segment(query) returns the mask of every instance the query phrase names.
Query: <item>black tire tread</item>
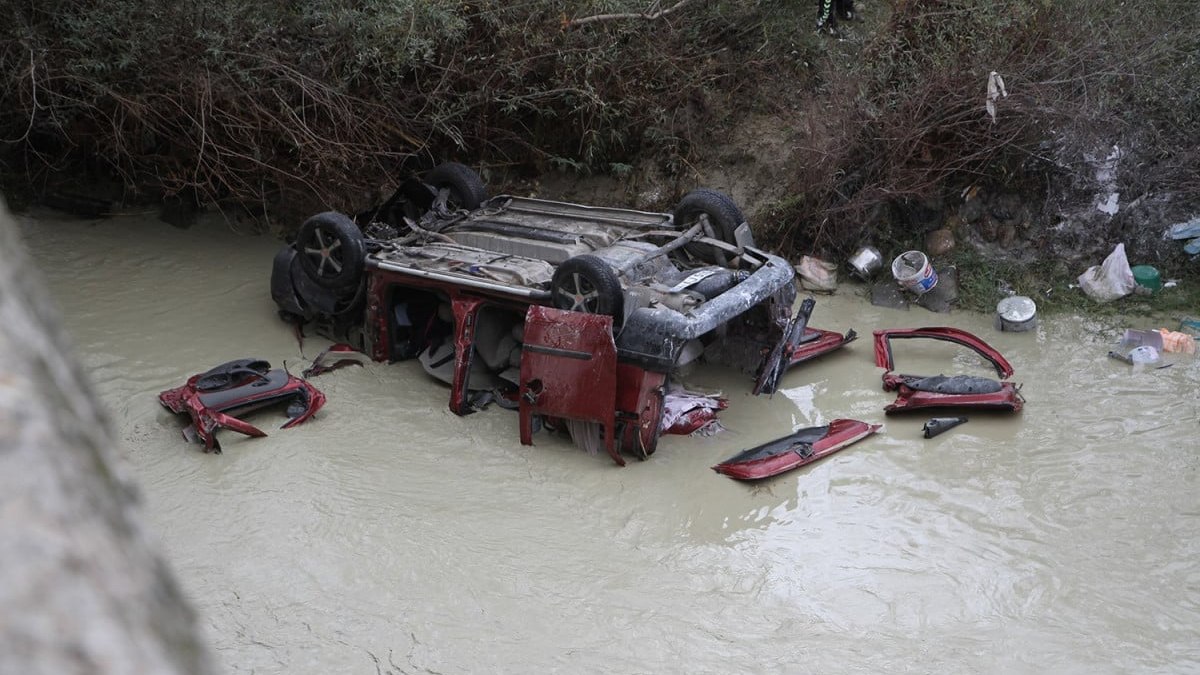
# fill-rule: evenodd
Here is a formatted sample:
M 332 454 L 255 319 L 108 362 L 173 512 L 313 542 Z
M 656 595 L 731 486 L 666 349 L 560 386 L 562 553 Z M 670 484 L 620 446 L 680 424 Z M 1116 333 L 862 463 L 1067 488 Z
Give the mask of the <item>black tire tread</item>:
M 438 189 L 447 188 L 451 191 L 462 207 L 468 210 L 477 209 L 482 203 L 488 199 L 488 193 L 480 175 L 473 169 L 465 165 L 454 162 L 445 162 L 433 168 L 425 177 L 425 182 Z
M 681 199 L 674 212 L 674 217 L 679 227 L 690 226 L 692 220 L 702 213 L 707 214 L 717 232 L 718 238 L 727 243 L 735 244 L 734 234 L 737 227 L 747 219 L 732 198 L 716 190 L 702 188 L 691 191 Z

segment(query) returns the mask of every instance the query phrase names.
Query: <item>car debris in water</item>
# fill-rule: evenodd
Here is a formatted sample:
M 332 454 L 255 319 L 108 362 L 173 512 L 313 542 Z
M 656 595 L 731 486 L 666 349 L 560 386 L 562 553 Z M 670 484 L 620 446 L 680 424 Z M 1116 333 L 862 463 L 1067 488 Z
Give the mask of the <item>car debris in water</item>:
M 967 422 L 969 418 L 963 417 L 935 417 L 926 422 L 923 427 L 923 434 L 924 438 L 929 439 L 933 438 L 955 427 Z
M 191 422 L 182 432 L 189 441 L 203 443 L 206 452 L 222 452 L 215 434 L 220 427 L 252 437 L 262 437 L 268 435 L 239 416 L 264 407 L 286 404 L 287 422 L 280 428 L 289 428 L 310 419 L 325 403 L 325 395 L 304 380 L 291 375 L 282 369 L 272 369 L 268 361 L 258 359 L 239 359 L 222 364 L 202 373 L 191 376 L 184 385 L 159 393 L 159 402 L 173 413 L 190 415 Z
M 739 480 L 755 480 L 774 476 L 819 460 L 877 432 L 881 426 L 851 419 L 835 419 L 827 425 L 805 428 L 783 437 L 746 450 L 712 467 L 714 471 Z
M 680 386 L 672 385 L 665 394 L 663 417 L 664 434 L 710 436 L 725 430 L 716 417 L 718 412 L 728 407 L 728 401 L 719 393 L 711 394 L 689 391 Z
M 893 373 L 892 341 L 904 339 L 930 339 L 950 342 L 964 346 L 980 355 L 994 367 L 1001 379 L 1013 375 L 1013 368 L 998 351 L 973 334 L 959 329 L 947 327 L 926 327 L 928 328 L 882 330 L 874 332 L 874 349 L 876 365 L 885 369 L 883 376 L 883 390 L 897 392 L 897 400 L 883 409 L 888 414 L 926 408 L 968 408 L 1002 410 L 1016 412 L 1022 409 L 1024 401 L 1016 384 L 973 375 L 953 375 L 918 376 Z
M 652 454 L 662 433 L 667 381 L 692 362 L 705 361 L 738 368 L 755 380 L 754 393 L 772 392 L 786 369 L 842 347 L 856 336 L 807 328 L 807 315 L 793 319 L 795 269 L 783 258 L 757 248 L 745 216 L 729 196 L 703 188 L 688 193 L 670 214 L 603 207 L 506 195 L 490 198 L 478 174 L 462 164 L 447 163 L 406 182 L 383 205 L 352 217 L 332 212 L 312 216 L 274 260 L 270 290 L 283 318 L 383 362 L 417 359 L 428 373 L 451 384 L 450 411 L 465 416 L 490 401 L 518 401 L 521 442 L 531 443 L 535 428 L 588 428 L 589 444 L 596 428 L 608 453 L 620 465 L 626 453 L 645 458 Z
M 329 372 L 353 365 L 363 366 L 371 361 L 369 357 L 354 349 L 351 345 L 344 343 L 335 343 L 318 354 L 313 360 L 310 366 L 301 373 L 304 378 L 311 378 Z

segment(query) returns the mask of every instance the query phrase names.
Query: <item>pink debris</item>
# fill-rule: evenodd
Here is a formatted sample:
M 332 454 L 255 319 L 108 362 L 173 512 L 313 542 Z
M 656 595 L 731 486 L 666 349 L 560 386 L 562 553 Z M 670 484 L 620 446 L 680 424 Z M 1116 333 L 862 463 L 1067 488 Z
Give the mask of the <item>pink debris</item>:
M 665 394 L 663 412 L 663 425 L 664 433 L 680 435 L 694 435 L 709 436 L 725 429 L 716 418 L 718 412 L 727 408 L 728 402 L 720 393 L 710 394 L 689 391 L 679 387 L 674 387 Z

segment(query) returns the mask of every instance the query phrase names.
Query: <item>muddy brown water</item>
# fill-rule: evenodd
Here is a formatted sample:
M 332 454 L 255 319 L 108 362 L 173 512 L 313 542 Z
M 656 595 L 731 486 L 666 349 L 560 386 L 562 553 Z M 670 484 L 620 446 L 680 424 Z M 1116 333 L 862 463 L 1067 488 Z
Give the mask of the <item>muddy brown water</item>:
M 927 414 L 888 418 L 869 339 L 788 374 L 774 398 L 751 398 L 746 380 L 734 373 L 700 368 L 688 383 L 728 394 L 727 432 L 710 438 L 666 437 L 652 459 L 620 469 L 561 440 L 538 436 L 532 448 L 518 444 L 516 414 L 496 408 L 462 419 L 447 411 L 448 390 L 410 363 L 344 369 L 315 379 L 330 401 L 314 422 L 280 431 L 281 412 L 254 417 L 270 437 L 244 440 L 224 431 L 224 455 L 206 455 L 182 441 L 181 422 L 158 407 L 156 393 L 229 358 L 257 356 L 300 371 L 305 360 L 289 328 L 276 319 L 267 284 L 276 240 L 235 234 L 217 219 L 184 231 L 138 216 L 83 222 L 42 211 L 22 218 L 23 232 L 63 311 L 77 351 L 113 416 L 124 455 L 143 485 L 147 512 L 226 672 L 251 673 L 695 672 L 1188 673 L 1200 670 L 1200 431 L 1200 363 L 1186 356 L 1167 369 L 1132 368 L 1103 357 L 1122 326 L 1081 318 L 1045 319 L 1035 333 L 995 333 L 989 316 L 880 309 L 847 292 L 819 300 L 813 325 L 841 330 L 945 324 L 978 332 L 1014 363 L 1028 403 L 1020 415 L 969 414 L 970 422 L 929 441 L 920 436 Z M 746 447 L 841 416 L 886 423 L 883 432 L 816 464 L 757 485 L 743 485 L 707 468 Z M 896 352 L 904 372 L 986 372 L 980 360 L 950 345 L 914 346 Z M 312 357 L 325 343 L 310 338 L 303 354 Z

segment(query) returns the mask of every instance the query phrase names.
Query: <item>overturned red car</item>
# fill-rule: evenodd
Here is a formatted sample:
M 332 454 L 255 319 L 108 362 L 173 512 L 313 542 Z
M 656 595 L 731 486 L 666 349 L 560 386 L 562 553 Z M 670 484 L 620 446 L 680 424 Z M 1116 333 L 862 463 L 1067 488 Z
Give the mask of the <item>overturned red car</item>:
M 205 372 L 191 376 L 184 385 L 161 392 L 159 402 L 171 412 L 190 415 L 191 423 L 182 430 L 188 441 L 202 443 L 207 451 L 222 452 L 215 432 L 222 427 L 251 437 L 263 437 L 267 434 L 239 417 L 267 406 L 285 405 L 288 421 L 280 428 L 289 428 L 310 419 L 325 403 L 325 396 L 308 382 L 279 369 L 272 369 L 267 361 L 256 359 L 239 359 L 222 364 Z
M 975 335 L 959 329 L 947 327 L 926 327 L 928 328 L 882 330 L 874 332 L 874 350 L 876 365 L 886 370 L 882 377 L 884 391 L 897 391 L 897 400 L 884 408 L 887 414 L 930 408 L 966 408 L 1017 412 L 1022 409 L 1024 402 L 1019 385 L 1004 379 L 1013 376 L 1013 368 L 1000 352 Z M 994 367 L 1000 380 L 971 375 L 945 375 L 921 376 L 894 373 L 893 340 L 932 339 L 961 345 L 975 352 Z
M 316 215 L 302 225 L 295 240 L 275 257 L 271 281 L 272 296 L 286 320 L 336 341 L 345 342 L 380 362 L 417 359 L 429 374 L 451 385 L 450 410 L 464 416 L 492 401 L 517 404 L 522 442 L 529 443 L 542 421 L 569 420 L 573 438 L 585 434 L 600 442 L 619 465 L 625 452 L 644 458 L 653 453 L 660 435 L 668 381 L 678 368 L 701 359 L 735 367 L 755 378 L 754 393 L 773 392 L 786 368 L 844 346 L 856 336 L 807 328 L 811 302 L 794 317 L 794 270 L 786 260 L 757 248 L 744 215 L 728 196 L 705 188 L 688 193 L 670 214 L 601 207 L 507 195 L 489 197 L 479 175 L 462 164 L 448 163 L 405 181 L 388 201 L 353 218 L 333 212 Z

